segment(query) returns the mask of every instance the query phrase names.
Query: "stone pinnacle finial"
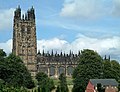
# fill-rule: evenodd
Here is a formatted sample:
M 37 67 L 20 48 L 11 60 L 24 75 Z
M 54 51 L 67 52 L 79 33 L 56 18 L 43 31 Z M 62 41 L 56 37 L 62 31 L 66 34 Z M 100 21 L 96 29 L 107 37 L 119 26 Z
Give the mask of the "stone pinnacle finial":
M 24 15 L 23 13 L 22 18 L 24 21 Z
M 110 62 L 110 54 L 108 59 L 109 59 Z
M 33 5 L 31 9 L 34 9 Z
M 51 53 L 52 57 L 54 53 L 53 52 L 53 48 Z
M 43 57 L 45 55 L 44 50 L 43 48 L 43 55 L 42 53 Z
M 25 13 L 25 20 L 27 20 L 27 13 Z
M 60 56 L 64 55 L 62 53 L 62 49 L 60 55 Z
M 38 54 L 41 54 L 40 51 L 41 50 L 38 50 Z
M 18 9 L 20 9 L 20 5 L 18 5 Z
M 106 54 L 104 60 L 108 59 L 106 57 L 106 56 Z

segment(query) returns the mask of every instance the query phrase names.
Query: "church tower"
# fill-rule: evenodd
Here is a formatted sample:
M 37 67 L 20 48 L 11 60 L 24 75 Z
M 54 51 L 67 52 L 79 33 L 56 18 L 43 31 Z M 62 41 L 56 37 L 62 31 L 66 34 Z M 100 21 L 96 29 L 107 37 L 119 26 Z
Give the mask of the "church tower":
M 35 77 L 36 71 L 36 66 L 37 54 L 37 50 L 36 35 L 36 31 L 35 16 L 35 12 L 33 7 L 27 11 L 27 12 L 24 16 L 23 14 L 21 19 L 21 9 L 19 5 L 18 7 L 14 12 L 14 16 L 13 31 L 13 47 L 12 52 L 16 55 L 20 57 L 23 61 L 25 65 L 28 69 L 33 77 L 34 75 Z

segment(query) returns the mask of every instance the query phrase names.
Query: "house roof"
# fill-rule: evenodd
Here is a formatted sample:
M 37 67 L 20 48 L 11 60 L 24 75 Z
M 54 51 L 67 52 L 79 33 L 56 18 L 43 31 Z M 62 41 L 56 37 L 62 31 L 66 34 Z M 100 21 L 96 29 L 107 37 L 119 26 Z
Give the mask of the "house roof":
M 98 83 L 102 83 L 100 84 L 104 86 L 110 86 L 108 85 L 114 86 L 118 86 L 118 82 L 114 79 L 90 79 L 90 82 L 95 86 L 97 86 Z

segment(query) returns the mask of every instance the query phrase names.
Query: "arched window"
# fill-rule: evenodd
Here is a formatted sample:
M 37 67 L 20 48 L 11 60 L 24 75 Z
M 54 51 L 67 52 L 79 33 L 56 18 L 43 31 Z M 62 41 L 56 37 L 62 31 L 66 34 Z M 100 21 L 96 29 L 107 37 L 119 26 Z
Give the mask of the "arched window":
M 73 73 L 74 68 L 72 66 L 68 66 L 67 69 L 67 75 L 71 76 Z
M 49 72 L 50 76 L 54 76 L 55 74 L 55 67 L 54 66 L 50 66 L 49 70 L 51 70 Z
M 58 67 L 58 75 L 62 74 L 60 73 L 65 73 L 65 68 L 63 66 L 59 66 L 61 67 Z

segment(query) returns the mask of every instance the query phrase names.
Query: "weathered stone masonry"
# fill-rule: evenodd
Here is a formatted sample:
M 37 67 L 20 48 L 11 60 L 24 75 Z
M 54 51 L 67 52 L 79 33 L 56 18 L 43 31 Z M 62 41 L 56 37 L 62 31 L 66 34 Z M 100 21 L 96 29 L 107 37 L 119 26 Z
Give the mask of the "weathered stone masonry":
M 64 74 L 68 77 L 71 77 L 72 74 L 74 69 L 78 64 L 79 56 L 80 56 L 80 52 L 77 54 L 75 54 L 71 53 L 71 50 L 69 54 L 62 53 L 62 51 L 59 55 L 58 53 L 53 54 L 53 50 L 51 54 L 50 55 L 48 51 L 48 53 L 44 53 L 44 50 L 42 54 L 39 52 L 37 56 L 37 67 L 38 71 L 42 71 L 45 72 L 48 76 L 53 77 L 57 77 L 62 73 L 66 73 Z
M 54 55 L 53 50 L 51 54 L 42 52 L 44 53 L 41 54 L 39 51 L 37 55 L 37 50 L 36 33 L 35 15 L 34 7 L 30 8 L 24 16 L 23 14 L 21 19 L 21 10 L 20 6 L 15 10 L 14 14 L 13 37 L 13 47 L 12 51 L 15 55 L 20 56 L 20 57 L 23 61 L 25 65 L 28 69 L 32 75 L 33 76 L 35 76 L 37 72 L 41 71 L 46 73 L 49 76 L 54 77 L 58 77 L 61 73 L 65 73 L 67 77 L 68 76 L 71 76 L 74 69 L 78 64 L 77 61 L 79 60 L 80 52 L 78 54 L 74 54 L 70 51 L 69 55 L 61 52 L 60 54 L 56 53 Z
M 23 61 L 24 63 L 27 67 L 30 72 L 31 72 L 32 76 L 34 76 L 37 70 L 36 69 L 37 52 L 36 37 L 36 31 L 35 16 L 34 9 L 33 7 L 29 10 L 27 12 L 24 16 L 23 14 L 21 19 L 21 8 L 19 7 L 15 10 L 14 14 L 14 18 L 13 33 L 13 48 L 12 52 L 16 55 L 20 56 L 20 57 Z

